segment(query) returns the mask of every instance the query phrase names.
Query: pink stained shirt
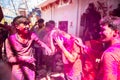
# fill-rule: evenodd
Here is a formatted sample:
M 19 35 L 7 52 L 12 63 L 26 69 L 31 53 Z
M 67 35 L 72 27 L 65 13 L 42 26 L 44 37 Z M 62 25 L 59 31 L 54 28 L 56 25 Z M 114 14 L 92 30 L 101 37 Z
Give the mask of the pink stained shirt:
M 13 56 L 13 52 L 11 51 L 10 46 L 14 47 L 15 52 L 16 50 L 17 56 L 31 56 L 32 57 L 34 53 L 34 42 L 43 47 L 44 44 L 40 41 L 40 39 L 33 33 L 29 33 L 31 34 L 27 36 L 30 36 L 26 44 L 24 44 L 18 41 L 17 35 L 15 34 L 11 35 L 9 38 L 11 45 L 7 44 L 6 49 L 8 59 L 10 56 Z
M 100 76 L 103 78 L 99 80 L 120 80 L 120 43 L 116 43 L 118 44 L 115 44 L 108 48 L 103 54 L 101 58 L 101 63 Z
M 13 55 L 14 57 L 14 53 L 12 49 L 10 48 L 14 48 L 15 52 L 15 55 L 16 53 L 17 57 L 21 57 L 21 59 L 23 55 L 24 56 L 35 57 L 33 56 L 35 52 L 34 51 L 34 43 L 36 43 L 41 46 L 44 47 L 45 47 L 45 44 L 41 42 L 37 36 L 33 33 L 31 33 L 27 36 L 29 36 L 28 40 L 26 44 L 24 44 L 18 41 L 18 38 L 16 34 L 14 34 L 8 37 L 10 39 L 7 39 L 11 42 L 10 43 L 6 43 L 6 51 L 8 59 L 12 57 Z M 24 73 L 23 75 L 24 71 L 29 79 L 30 80 L 35 80 L 35 69 L 34 62 L 30 64 L 31 63 L 25 62 L 24 61 L 19 64 L 16 64 L 12 66 L 12 74 L 16 79 L 14 80 L 25 80 L 24 77 L 25 79 Z M 21 67 L 18 66 L 20 65 Z

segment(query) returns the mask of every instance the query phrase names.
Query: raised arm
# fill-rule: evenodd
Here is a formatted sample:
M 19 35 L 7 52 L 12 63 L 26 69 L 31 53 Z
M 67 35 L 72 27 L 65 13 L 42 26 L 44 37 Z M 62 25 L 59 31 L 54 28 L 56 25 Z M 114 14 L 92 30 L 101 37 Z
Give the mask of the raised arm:
M 53 53 L 55 52 L 55 48 L 53 40 L 53 36 L 54 38 L 53 34 L 55 34 L 56 30 L 52 30 L 50 34 L 50 46 Z
M 63 40 L 58 37 L 57 36 L 56 41 L 57 43 L 60 48 L 67 59 L 72 63 L 77 59 L 78 55 L 78 53 L 74 51 L 71 53 L 67 50 L 63 44 Z
M 46 49 L 47 53 L 50 54 L 52 53 L 51 49 L 44 43 L 33 33 L 34 41 L 40 46 L 45 49 Z

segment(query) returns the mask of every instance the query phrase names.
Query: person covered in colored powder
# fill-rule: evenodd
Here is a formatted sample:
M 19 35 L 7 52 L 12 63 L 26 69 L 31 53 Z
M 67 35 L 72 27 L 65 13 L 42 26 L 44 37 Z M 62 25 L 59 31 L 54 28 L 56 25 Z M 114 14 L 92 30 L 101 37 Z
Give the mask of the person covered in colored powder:
M 22 16 L 18 16 L 14 18 L 13 23 L 13 24 L 16 29 L 16 33 L 12 35 L 10 35 L 6 41 L 6 52 L 9 63 L 13 64 L 12 65 L 12 75 L 14 79 L 15 77 L 15 80 L 35 80 L 35 62 L 34 53 L 35 55 L 34 47 L 34 43 L 37 43 L 40 47 L 41 49 L 41 47 L 45 49 L 48 54 L 52 53 L 51 52 L 51 50 L 48 46 L 47 48 L 47 45 L 40 41 L 40 40 L 36 35 L 36 34 L 30 31 L 29 30 L 30 24 L 29 26 L 30 22 L 29 19 L 26 17 Z
M 57 44 L 58 45 L 62 52 L 62 58 L 64 65 L 64 70 L 67 80 L 81 80 L 82 67 L 81 56 L 82 58 L 80 51 L 80 47 L 75 37 L 72 36 L 67 33 L 63 32 L 61 33 L 63 34 L 58 35 L 58 38 L 57 36 L 55 40 Z
M 100 63 L 100 69 L 99 73 L 98 78 L 97 80 L 120 80 L 120 39 L 119 34 L 120 22 L 120 18 L 111 16 L 112 17 L 106 17 L 102 18 L 100 22 L 101 28 L 101 33 L 100 31 L 101 37 L 101 41 L 105 43 L 106 46 L 107 44 L 106 50 L 103 52 Z

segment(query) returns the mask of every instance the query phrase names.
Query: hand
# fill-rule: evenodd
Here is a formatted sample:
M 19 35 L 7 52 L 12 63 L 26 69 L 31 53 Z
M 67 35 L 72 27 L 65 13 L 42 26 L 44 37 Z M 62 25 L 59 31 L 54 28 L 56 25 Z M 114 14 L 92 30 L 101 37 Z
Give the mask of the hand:
M 63 38 L 58 37 L 57 36 L 55 40 L 56 42 L 60 48 L 63 46 Z
M 98 63 L 100 63 L 100 59 L 98 57 L 95 61 Z
M 16 57 L 10 57 L 9 60 L 10 63 L 16 63 L 17 61 Z
M 35 58 L 28 56 L 22 56 L 18 58 L 22 61 L 24 61 L 30 63 L 32 63 L 36 61 Z
M 45 52 L 47 56 L 48 55 L 51 55 L 52 54 L 52 50 L 50 48 L 46 48 Z
M 52 30 L 50 34 L 51 37 L 56 31 L 57 30 Z
M 85 46 L 83 43 L 81 38 L 75 38 L 75 43 L 80 46 L 84 48 Z

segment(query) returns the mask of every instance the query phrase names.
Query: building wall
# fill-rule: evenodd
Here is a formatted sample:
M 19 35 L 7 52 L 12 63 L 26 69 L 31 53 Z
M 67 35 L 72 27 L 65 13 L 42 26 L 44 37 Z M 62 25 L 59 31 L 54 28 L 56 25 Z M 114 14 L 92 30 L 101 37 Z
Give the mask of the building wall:
M 58 27 L 58 22 L 61 21 L 68 21 L 68 33 L 78 36 L 81 36 L 83 32 L 83 27 L 80 26 L 80 22 L 81 16 L 85 11 L 87 8 L 89 3 L 94 2 L 97 7 L 97 1 L 106 2 L 107 2 L 107 6 L 110 6 L 112 3 L 112 7 L 111 10 L 117 7 L 116 5 L 120 2 L 120 0 L 72 0 L 72 3 L 68 5 L 62 7 L 58 7 L 58 5 L 50 7 L 49 7 L 45 10 L 41 10 L 42 15 L 41 15 L 43 19 L 45 19 L 46 22 L 50 20 L 54 20 L 56 23 L 56 27 Z M 41 7 L 40 5 L 39 8 Z

